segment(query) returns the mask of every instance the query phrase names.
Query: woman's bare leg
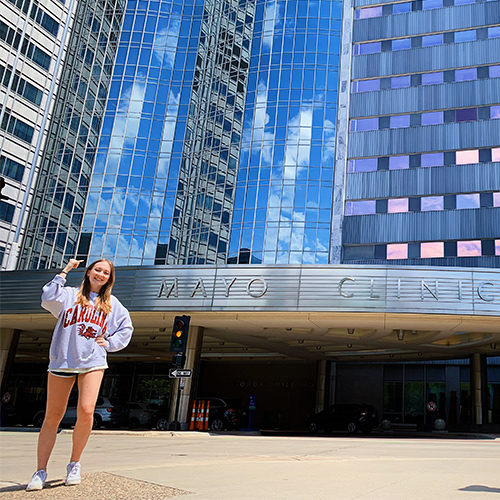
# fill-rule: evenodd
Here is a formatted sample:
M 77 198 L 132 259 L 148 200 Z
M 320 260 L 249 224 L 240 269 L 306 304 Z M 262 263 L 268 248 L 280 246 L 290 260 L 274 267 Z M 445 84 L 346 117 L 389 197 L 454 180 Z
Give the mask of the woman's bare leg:
M 65 413 L 70 393 L 74 384 L 75 377 L 59 377 L 48 373 L 47 396 L 47 401 L 45 418 L 39 434 L 37 454 L 38 460 L 38 470 L 42 469 L 46 470 L 47 464 L 54 446 L 59 425 Z
M 92 428 L 94 411 L 104 372 L 104 370 L 96 370 L 78 376 L 78 385 L 79 393 L 77 411 L 77 421 L 73 433 L 73 445 L 71 458 L 71 462 L 79 462 L 91 432 Z

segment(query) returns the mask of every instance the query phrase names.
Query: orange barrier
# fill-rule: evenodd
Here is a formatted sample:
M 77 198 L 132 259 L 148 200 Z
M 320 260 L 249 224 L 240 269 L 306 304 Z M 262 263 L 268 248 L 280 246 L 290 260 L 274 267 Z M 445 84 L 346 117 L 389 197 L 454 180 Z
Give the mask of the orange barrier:
M 194 430 L 195 426 L 196 419 L 197 415 L 197 411 L 196 402 L 194 401 L 192 405 L 192 412 L 191 419 L 189 427 L 189 430 Z
M 209 401 L 208 399 L 207 404 L 205 415 L 204 430 L 208 430 L 209 428 L 209 421 L 210 403 L 210 399 Z

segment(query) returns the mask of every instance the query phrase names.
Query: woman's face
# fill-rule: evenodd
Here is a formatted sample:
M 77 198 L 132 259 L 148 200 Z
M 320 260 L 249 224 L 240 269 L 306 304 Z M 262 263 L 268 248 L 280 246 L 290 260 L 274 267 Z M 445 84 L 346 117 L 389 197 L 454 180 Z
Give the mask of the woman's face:
M 98 261 L 92 269 L 88 271 L 88 276 L 90 284 L 90 291 L 92 292 L 99 293 L 100 289 L 108 282 L 111 274 L 111 268 L 108 262 L 104 261 Z

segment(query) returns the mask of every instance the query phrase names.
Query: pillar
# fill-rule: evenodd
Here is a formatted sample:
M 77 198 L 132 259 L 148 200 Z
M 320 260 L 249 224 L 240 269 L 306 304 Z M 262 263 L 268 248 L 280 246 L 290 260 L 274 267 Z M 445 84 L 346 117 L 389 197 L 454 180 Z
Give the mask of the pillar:
M 325 401 L 327 382 L 326 378 L 327 374 L 327 360 L 319 360 L 317 363 L 317 372 L 316 395 L 316 407 L 315 412 L 318 412 L 324 409 L 325 405 Z
M 472 417 L 472 423 L 475 425 L 482 425 L 487 423 L 487 396 L 488 396 L 486 364 L 486 357 L 477 353 L 470 355 L 470 377 L 471 395 Z

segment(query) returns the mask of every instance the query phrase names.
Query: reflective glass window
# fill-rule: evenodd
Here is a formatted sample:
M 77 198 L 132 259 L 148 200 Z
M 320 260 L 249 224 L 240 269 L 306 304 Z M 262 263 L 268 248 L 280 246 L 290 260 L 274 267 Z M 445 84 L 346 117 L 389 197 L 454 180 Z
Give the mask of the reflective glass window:
M 421 124 L 424 125 L 442 124 L 443 122 L 443 113 L 441 110 L 440 112 L 436 112 L 422 113 L 421 116 Z
M 346 202 L 346 215 L 361 215 L 374 214 L 376 211 L 376 204 L 375 200 L 361 200 L 363 201 Z
M 408 244 L 404 243 L 402 244 L 387 244 L 387 260 L 400 259 L 408 259 Z
M 492 119 L 496 119 L 500 118 L 500 106 L 491 106 L 490 109 L 490 118 Z
M 455 70 L 455 81 L 459 82 L 460 81 L 474 80 L 477 79 L 477 68 L 467 68 L 465 69 L 459 69 Z
M 495 240 L 495 254 L 496 256 L 500 256 L 500 239 L 496 239 L 498 240 Z
M 352 91 L 356 93 L 361 92 L 376 91 L 380 90 L 380 79 L 372 79 L 369 80 L 356 81 L 352 83 Z
M 389 199 L 388 202 L 388 213 L 395 213 L 408 212 L 408 198 L 396 198 L 394 199 Z
M 479 150 L 466 150 L 462 151 L 457 151 L 456 154 L 456 163 L 457 165 L 466 164 L 471 164 L 478 163 L 479 161 Z
M 368 43 L 356 44 L 354 47 L 354 55 L 361 55 L 368 54 L 377 53 L 381 51 L 381 42 L 370 42 L 372 43 Z
M 478 193 L 474 193 L 472 194 L 460 194 L 456 195 L 456 209 L 472 209 L 480 207 L 480 197 Z
M 437 258 L 444 257 L 444 242 L 425 242 L 420 245 L 421 258 Z
M 427 197 L 421 197 L 421 211 L 440 211 L 444 209 L 444 196 L 431 196 Z
M 457 257 L 477 256 L 481 256 L 481 240 L 473 240 L 471 241 L 457 241 Z
M 374 7 L 370 7 L 366 8 L 356 9 L 356 19 L 370 18 L 382 16 L 382 6 L 378 6 Z
M 360 131 L 377 130 L 378 128 L 379 122 L 378 118 L 366 118 L 364 119 L 356 119 L 351 121 L 351 131 Z
M 402 39 L 398 39 L 392 40 L 392 50 L 394 51 L 410 49 L 411 47 L 411 39 L 409 38 L 404 38 Z
M 408 169 L 409 167 L 409 156 L 393 156 L 389 158 L 389 170 Z
M 444 163 L 444 154 L 442 153 L 423 153 L 425 154 L 421 154 L 421 167 L 427 167 L 442 166 Z
M 430 73 L 426 73 L 422 74 L 422 85 L 428 85 L 439 84 L 443 83 L 443 72 L 434 72 Z
M 492 161 L 499 162 L 500 160 L 500 148 L 492 148 L 491 152 L 492 154 Z
M 489 67 L 489 77 L 491 78 L 500 77 L 500 65 L 493 65 Z
M 467 30 L 465 31 L 459 31 L 455 32 L 454 40 L 456 44 L 457 43 L 471 41 L 475 41 L 476 39 L 476 30 Z
M 439 8 L 443 7 L 443 0 L 423 0 L 422 3 L 422 10 L 426 10 Z
M 493 193 L 493 206 L 496 207 L 500 207 L 500 192 L 497 192 Z
M 398 115 L 394 116 L 390 116 L 390 128 L 398 128 L 409 127 L 410 123 L 410 115 Z
M 477 108 L 468 108 L 466 109 L 457 109 L 456 112 L 456 121 L 458 122 L 469 121 L 473 121 L 477 120 L 477 116 L 478 112 Z
M 500 37 L 500 26 L 495 26 L 493 27 L 489 27 L 488 30 L 488 38 L 496 38 Z
M 403 3 L 399 3 L 393 4 L 393 14 L 403 13 L 406 12 L 410 12 L 411 10 L 411 2 L 405 2 Z
M 348 172 L 362 172 L 377 171 L 377 158 L 360 158 L 362 159 L 350 160 L 348 162 Z
M 429 46 L 442 45 L 443 43 L 443 34 L 432 34 L 434 35 L 430 35 L 422 36 L 422 46 L 425 47 Z
M 410 82 L 411 78 L 408 74 L 407 76 L 395 77 L 391 78 L 391 87 L 392 89 L 408 87 L 410 86 Z

